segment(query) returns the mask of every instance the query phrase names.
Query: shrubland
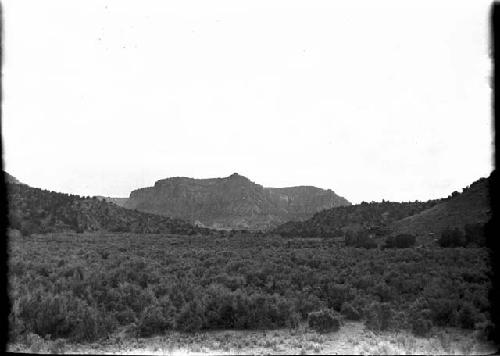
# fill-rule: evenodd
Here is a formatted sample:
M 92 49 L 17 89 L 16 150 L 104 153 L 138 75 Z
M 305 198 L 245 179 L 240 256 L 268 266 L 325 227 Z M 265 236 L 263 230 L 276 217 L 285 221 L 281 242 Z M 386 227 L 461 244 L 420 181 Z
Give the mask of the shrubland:
M 464 229 L 454 228 L 447 228 L 443 230 L 437 242 L 442 247 L 466 247 L 470 246 L 479 247 L 484 247 L 486 244 L 486 237 L 488 234 L 492 224 L 492 219 L 486 223 L 465 224 Z
M 164 234 L 61 233 L 12 237 L 9 242 L 9 291 L 12 307 L 9 319 L 11 340 L 24 340 L 34 334 L 54 340 L 61 338 L 78 341 L 93 341 L 123 330 L 129 335 L 150 336 L 172 330 L 187 332 L 220 329 L 262 329 L 293 328 L 305 321 L 320 331 L 335 330 L 343 320 L 361 320 L 373 331 L 405 329 L 424 336 L 434 327 L 451 326 L 475 330 L 479 334 L 487 336 L 491 318 L 488 294 L 491 286 L 488 253 L 485 248 L 405 248 L 369 249 L 337 246 L 333 239 L 286 239 L 278 237 L 234 234 L 230 237 L 188 236 Z

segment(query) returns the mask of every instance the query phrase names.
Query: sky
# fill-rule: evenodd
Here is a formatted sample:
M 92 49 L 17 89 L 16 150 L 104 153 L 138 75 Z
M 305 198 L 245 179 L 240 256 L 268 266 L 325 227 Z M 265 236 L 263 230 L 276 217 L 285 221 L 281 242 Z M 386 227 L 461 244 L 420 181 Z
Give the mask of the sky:
M 2 127 L 4 170 L 30 186 L 74 194 L 125 197 L 134 189 L 153 185 L 156 180 L 174 176 L 201 178 L 224 177 L 236 172 L 265 187 L 309 185 L 332 190 L 352 202 L 389 200 L 410 201 L 444 197 L 487 175 L 493 170 L 489 41 L 489 1 L 271 1 L 129 1 L 3 0 L 4 32 Z

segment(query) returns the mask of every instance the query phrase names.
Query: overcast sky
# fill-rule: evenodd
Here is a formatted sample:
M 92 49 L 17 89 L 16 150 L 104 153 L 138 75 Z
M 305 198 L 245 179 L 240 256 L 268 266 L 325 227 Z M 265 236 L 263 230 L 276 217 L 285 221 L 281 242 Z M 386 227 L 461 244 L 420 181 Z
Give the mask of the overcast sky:
M 83 195 L 128 196 L 132 189 L 153 185 L 156 180 L 173 176 L 203 178 L 228 176 L 235 171 L 262 185 L 272 187 L 307 185 L 329 188 L 353 202 L 389 200 L 402 201 L 443 197 L 492 172 L 491 90 L 489 86 L 488 28 L 489 1 L 228 1 L 70 1 L 4 0 L 3 129 L 4 169 L 30 186 Z

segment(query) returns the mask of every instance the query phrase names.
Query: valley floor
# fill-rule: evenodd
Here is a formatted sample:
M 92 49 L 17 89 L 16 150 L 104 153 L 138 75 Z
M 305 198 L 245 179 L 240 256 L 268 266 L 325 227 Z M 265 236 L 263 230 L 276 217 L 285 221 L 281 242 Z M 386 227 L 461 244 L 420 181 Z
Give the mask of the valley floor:
M 276 236 L 240 236 L 226 237 L 104 233 L 82 234 L 60 233 L 54 234 L 10 237 L 9 242 L 9 292 L 12 308 L 9 318 L 9 332 L 14 343 L 8 347 L 12 352 L 99 354 L 429 354 L 486 354 L 497 351 L 479 340 L 486 340 L 491 329 L 489 291 L 491 287 L 489 253 L 485 248 L 449 248 L 365 249 L 340 247 L 334 239 L 281 238 Z M 316 330 L 328 330 L 339 323 L 343 324 L 338 332 L 319 334 Z M 329 316 L 323 326 L 313 323 L 319 316 Z
M 90 344 L 74 344 L 62 342 L 46 341 L 42 339 L 29 345 L 17 344 L 8 346 L 8 352 L 18 352 L 85 354 L 184 355 L 209 355 L 254 354 L 258 355 L 271 354 L 359 354 L 363 355 L 382 354 L 421 354 L 472 355 L 491 354 L 496 352 L 494 345 L 478 342 L 473 332 L 454 328 L 437 328 L 426 338 L 418 338 L 407 332 L 383 332 L 375 333 L 365 328 L 362 322 L 346 322 L 337 333 L 319 334 L 303 325 L 296 329 L 285 329 L 261 331 L 212 331 L 189 334 L 176 332 L 171 332 L 165 335 L 148 338 L 126 338 L 120 333 L 111 336 L 108 340 Z

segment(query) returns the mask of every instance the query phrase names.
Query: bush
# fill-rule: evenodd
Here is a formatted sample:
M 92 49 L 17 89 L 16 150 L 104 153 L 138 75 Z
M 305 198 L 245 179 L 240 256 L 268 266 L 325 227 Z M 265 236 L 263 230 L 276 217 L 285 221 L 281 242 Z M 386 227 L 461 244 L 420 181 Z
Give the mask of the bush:
M 44 346 L 44 341 L 38 334 L 30 333 L 29 333 L 26 338 L 26 345 L 32 353 L 40 353 L 42 350 Z
M 416 238 L 414 235 L 408 234 L 401 234 L 394 236 L 390 236 L 387 238 L 385 243 L 383 247 L 386 248 L 408 248 L 414 246 L 416 242 Z
M 146 308 L 143 312 L 139 320 L 137 327 L 139 336 L 143 337 L 147 337 L 163 332 L 168 329 L 171 329 L 173 325 L 165 318 L 162 308 L 158 305 L 153 305 Z
M 469 303 L 464 303 L 460 309 L 460 310 L 458 314 L 458 322 L 459 326 L 465 329 L 473 329 L 476 321 L 476 318 L 477 312 L 473 306 Z
M 107 316 L 93 307 L 86 305 L 82 305 L 81 309 L 75 320 L 76 327 L 72 331 L 72 338 L 77 341 L 91 341 L 108 336 L 110 331 L 116 326 L 112 317 L 111 316 Z
M 464 234 L 461 230 L 457 228 L 453 229 L 447 229 L 443 230 L 440 237 L 438 241 L 438 244 L 442 247 L 451 247 L 449 248 L 458 247 L 464 247 L 466 244 L 466 240 Z
M 340 311 L 343 303 L 351 300 L 354 298 L 348 285 L 342 284 L 330 283 L 325 286 L 324 291 L 324 299 L 326 300 L 328 308 L 332 308 L 336 311 Z
M 232 294 L 232 305 L 227 303 L 223 310 L 230 311 L 230 320 L 234 324 L 232 328 L 239 329 L 271 328 L 286 327 L 296 327 L 301 316 L 295 310 L 294 299 L 287 299 L 276 294 L 270 295 L 259 293 L 250 293 L 244 290 L 238 290 Z
M 466 224 L 464 228 L 465 230 L 465 238 L 467 245 L 476 245 L 481 247 L 486 245 L 486 236 L 485 225 L 480 223 L 475 223 L 477 224 Z
M 495 328 L 494 324 L 490 321 L 484 321 L 476 324 L 475 327 L 476 328 L 475 335 L 476 338 L 481 341 L 492 341 L 494 337 L 494 328 Z
M 431 312 L 431 317 L 434 323 L 438 326 L 452 326 L 456 325 L 457 311 L 456 302 L 450 299 L 440 298 L 433 298 L 429 300 L 428 305 Z
M 235 311 L 233 307 L 233 298 L 231 293 L 225 286 L 211 284 L 206 292 L 207 296 L 207 303 L 205 309 L 206 326 L 209 328 L 220 329 L 230 329 L 234 327 Z
M 176 323 L 176 328 L 181 331 L 190 332 L 198 331 L 203 327 L 204 321 L 204 311 L 202 307 L 199 302 L 195 301 L 191 301 L 184 306 L 181 311 L 177 318 Z
M 61 354 L 65 353 L 66 345 L 65 341 L 62 339 L 58 339 L 50 343 L 48 350 L 50 354 Z
M 418 317 L 414 319 L 412 319 L 411 323 L 412 331 L 415 336 L 424 337 L 428 334 L 432 327 L 432 322 L 429 320 L 422 317 Z
M 323 301 L 314 294 L 304 294 L 299 295 L 296 299 L 295 304 L 295 308 L 296 312 L 300 315 L 302 319 L 306 319 L 309 313 L 322 309 L 326 305 Z
M 115 312 L 115 317 L 119 325 L 127 325 L 135 321 L 135 313 L 129 308 L 127 307 L 123 309 L 123 310 Z
M 371 289 L 371 290 L 373 294 L 379 297 L 381 302 L 387 302 L 392 300 L 393 298 L 394 293 L 393 289 L 384 282 L 383 281 L 378 283 Z
M 361 315 L 359 311 L 348 302 L 342 304 L 341 310 L 341 314 L 348 320 L 352 320 L 356 321 L 361 319 Z
M 357 294 L 353 300 L 349 303 L 359 312 L 361 318 L 365 318 L 366 314 L 366 311 L 373 300 L 372 297 L 367 294 Z
M 409 317 L 407 311 L 400 310 L 394 313 L 392 318 L 391 323 L 394 328 L 398 330 L 411 330 L 412 328 L 411 322 L 415 319 Z
M 271 296 L 263 294 L 258 293 L 250 295 L 249 324 L 250 328 L 269 328 L 284 327 L 290 322 L 290 318 L 294 316 L 295 312 L 293 303 L 290 301 L 276 294 Z
M 393 313 L 389 303 L 384 303 L 374 302 L 366 309 L 366 318 L 367 316 L 366 324 L 367 328 L 372 330 L 379 331 L 387 330 L 389 328 Z
M 19 230 L 22 236 L 28 237 L 37 232 L 38 232 L 39 228 L 38 227 L 35 223 L 31 222 L 25 222 L 20 226 Z
M 74 302 L 69 294 L 57 295 L 55 296 L 48 293 L 44 293 L 41 289 L 37 289 L 32 292 L 22 296 L 19 301 L 19 314 L 15 317 L 32 332 L 43 337 L 49 334 L 54 336 L 67 337 L 70 333 L 75 324 L 70 318 L 70 313 L 74 315 L 79 315 L 81 310 L 79 305 Z
M 360 231 L 356 233 L 351 232 L 347 232 L 345 238 L 345 245 L 348 246 L 360 248 L 367 248 L 365 249 L 377 248 L 377 244 L 369 235 L 366 231 Z
M 329 309 L 324 309 L 319 311 L 310 313 L 308 317 L 308 323 L 309 327 L 316 331 L 320 333 L 335 332 L 339 330 L 341 325 L 341 319 L 339 315 L 333 311 Z

